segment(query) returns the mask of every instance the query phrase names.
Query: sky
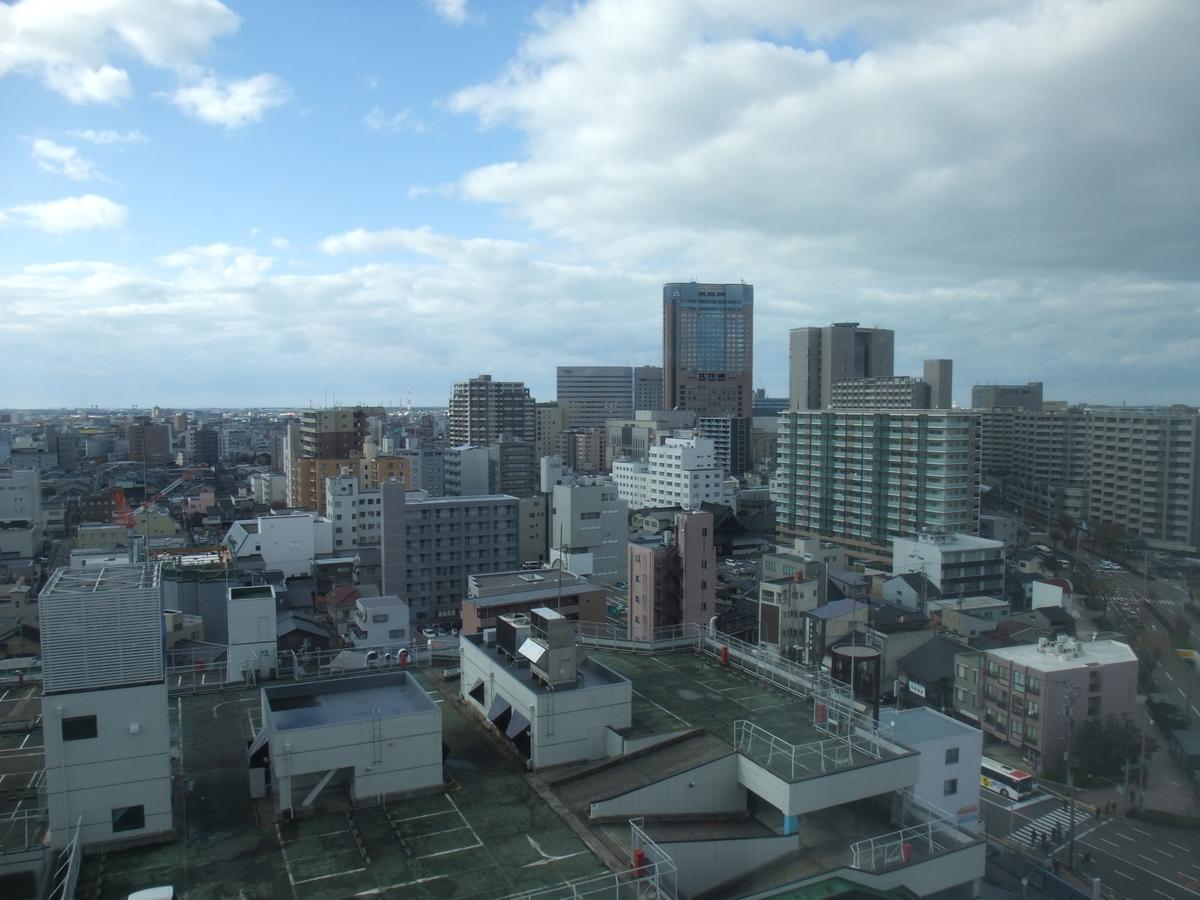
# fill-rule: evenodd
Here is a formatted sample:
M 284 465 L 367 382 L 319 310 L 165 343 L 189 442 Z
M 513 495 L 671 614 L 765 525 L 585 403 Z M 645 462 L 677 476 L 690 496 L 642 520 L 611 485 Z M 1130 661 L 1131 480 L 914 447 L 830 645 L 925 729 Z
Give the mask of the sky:
M 302 406 L 332 403 L 445 404 L 453 382 L 482 373 L 527 383 L 537 399 L 553 399 L 556 365 L 661 364 L 661 284 L 686 280 L 755 284 L 755 386 L 787 394 L 787 329 L 849 320 L 896 330 L 896 374 L 919 374 L 924 357 L 955 359 L 955 402 L 967 404 L 972 383 L 1045 382 L 1046 398 L 1095 403 L 1200 403 L 1200 6 L 1195 0 L 653 0 L 595 0 L 577 3 L 459 0 L 333 4 L 311 0 L 23 0 L 0 6 L 0 407 L 151 406 Z

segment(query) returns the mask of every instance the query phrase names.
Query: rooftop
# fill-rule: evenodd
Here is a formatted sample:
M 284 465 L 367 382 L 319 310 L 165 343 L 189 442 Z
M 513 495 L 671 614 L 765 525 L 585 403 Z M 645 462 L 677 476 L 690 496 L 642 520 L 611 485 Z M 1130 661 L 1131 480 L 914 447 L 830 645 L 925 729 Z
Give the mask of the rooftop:
M 1127 643 L 1111 640 L 1081 641 L 1070 640 L 1043 645 L 1025 645 L 987 650 L 989 656 L 1043 671 L 1063 671 L 1098 664 L 1102 665 L 1118 663 L 1137 662 L 1137 656 Z M 1058 648 L 1069 648 L 1062 651 Z
M 1010 604 L 1007 600 L 989 597 L 969 597 L 967 598 L 950 598 L 938 600 L 929 600 L 928 605 L 935 608 L 961 610 L 965 611 L 991 609 L 1008 608 Z
M 508 657 L 500 653 L 495 645 L 487 646 L 482 634 L 462 635 L 464 640 L 469 642 L 490 658 L 507 669 L 509 674 L 534 693 L 559 693 L 579 689 L 585 689 L 620 682 L 623 676 L 612 668 L 597 661 L 592 654 L 584 658 L 578 668 L 578 675 L 582 677 L 573 685 L 558 685 L 553 691 L 549 691 L 544 683 L 533 675 L 529 665 L 525 664 L 514 665 Z
M 955 551 L 988 549 L 995 550 L 1003 550 L 1004 542 L 960 533 L 921 533 L 914 538 L 901 538 L 896 540 L 914 540 L 918 544 L 933 544 L 943 550 Z
M 536 589 L 547 584 L 558 585 L 561 575 L 561 581 L 564 586 L 582 582 L 587 585 L 587 578 L 559 568 L 542 568 L 529 570 L 522 569 L 507 571 L 471 574 L 469 579 L 471 592 L 480 596 L 494 594 L 506 594 Z
M 868 607 L 867 603 L 847 598 L 830 602 L 817 607 L 812 610 L 807 611 L 806 615 L 822 619 L 831 619 L 853 614 Z
M 275 730 L 284 730 L 371 721 L 377 717 L 395 717 L 431 711 L 437 707 L 420 685 L 405 671 L 351 677 L 330 681 L 275 686 L 262 689 L 272 716 L 272 725 Z
M 521 590 L 479 597 L 469 597 L 463 602 L 473 604 L 478 608 L 483 609 L 494 606 L 553 600 L 559 596 L 560 589 L 553 579 L 547 586 L 532 590 Z M 565 599 L 577 597 L 582 594 L 604 590 L 599 586 L 584 580 L 579 583 L 564 583 L 561 588 L 561 596 Z
M 898 710 L 893 708 L 880 709 L 879 720 L 893 729 L 896 739 L 903 743 L 915 746 L 925 742 L 966 735 L 980 732 L 975 727 L 951 718 L 927 707 Z

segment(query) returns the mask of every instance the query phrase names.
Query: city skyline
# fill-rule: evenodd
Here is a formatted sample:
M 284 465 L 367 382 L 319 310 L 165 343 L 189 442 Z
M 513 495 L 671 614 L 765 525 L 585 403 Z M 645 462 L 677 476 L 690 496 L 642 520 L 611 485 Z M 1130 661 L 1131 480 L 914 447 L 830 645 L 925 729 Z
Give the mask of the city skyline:
M 918 372 L 924 358 L 955 359 L 955 403 L 966 406 L 972 384 L 1045 382 L 1047 399 L 1109 404 L 1195 403 L 1200 374 L 1197 260 L 1200 100 L 1177 86 L 1197 80 L 1191 43 L 1200 9 L 1181 0 L 1092 4 L 1013 2 L 902 8 L 596 2 L 565 9 L 524 2 L 497 7 L 445 0 L 333 17 L 318 3 L 271 7 L 126 2 L 60 21 L 52 3 L 26 0 L 0 9 L 0 105 L 6 110 L 0 164 L 0 330 L 10 351 L 0 355 L 1 404 L 15 408 L 98 406 L 321 406 L 332 400 L 445 405 L 455 382 L 482 372 L 527 384 L 537 400 L 553 398 L 557 366 L 662 365 L 661 286 L 687 280 L 755 285 L 754 386 L 786 397 L 789 329 L 849 320 L 897 331 L 896 372 Z

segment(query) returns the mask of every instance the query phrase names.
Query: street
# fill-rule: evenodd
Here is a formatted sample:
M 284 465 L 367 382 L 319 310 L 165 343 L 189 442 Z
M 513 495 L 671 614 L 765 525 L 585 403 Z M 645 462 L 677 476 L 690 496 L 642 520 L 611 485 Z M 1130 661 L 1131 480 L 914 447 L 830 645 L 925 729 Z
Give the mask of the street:
M 1076 841 L 1076 866 L 1089 877 L 1097 877 L 1118 896 L 1132 898 L 1194 898 L 1200 896 L 1200 834 L 1193 831 L 1167 828 L 1118 817 L 1105 819 Z M 1084 851 L 1091 853 L 1090 862 L 1080 863 Z M 1065 864 L 1066 852 L 1060 851 L 1057 858 Z

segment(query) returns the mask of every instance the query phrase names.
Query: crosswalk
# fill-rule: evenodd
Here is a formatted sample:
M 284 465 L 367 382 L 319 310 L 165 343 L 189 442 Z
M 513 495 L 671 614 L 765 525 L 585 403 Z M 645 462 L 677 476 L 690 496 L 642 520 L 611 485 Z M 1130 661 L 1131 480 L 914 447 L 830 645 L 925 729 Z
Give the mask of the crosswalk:
M 1053 845 L 1053 834 L 1055 826 L 1059 826 L 1061 833 L 1061 838 L 1064 842 L 1069 835 L 1070 821 L 1070 810 L 1057 805 L 1053 810 L 1031 821 L 1012 832 L 1011 838 L 1024 844 L 1031 845 L 1031 838 L 1035 830 L 1039 836 L 1037 843 L 1040 844 L 1040 836 L 1044 834 Z M 1077 829 L 1088 820 L 1088 813 L 1076 807 L 1075 814 L 1075 823 Z

